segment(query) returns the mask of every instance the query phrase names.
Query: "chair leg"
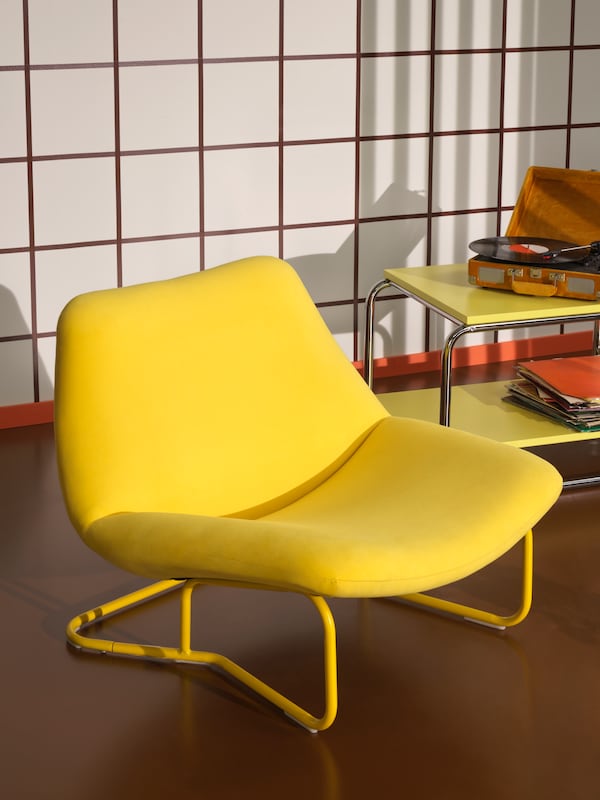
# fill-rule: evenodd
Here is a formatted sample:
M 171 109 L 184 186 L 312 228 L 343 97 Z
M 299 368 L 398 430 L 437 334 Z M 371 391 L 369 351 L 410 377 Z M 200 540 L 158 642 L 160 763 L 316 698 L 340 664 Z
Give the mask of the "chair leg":
M 321 596 L 305 595 L 315 607 L 320 617 L 323 627 L 325 711 L 321 717 L 316 717 L 223 655 L 211 652 L 194 650 L 191 646 L 191 599 L 195 587 L 211 582 L 190 579 L 161 581 L 83 613 L 70 621 L 67 627 L 67 639 L 71 644 L 80 649 L 135 658 L 210 666 L 224 672 L 283 711 L 290 719 L 311 732 L 323 731 L 332 724 L 337 713 L 337 656 L 335 623 L 329 606 Z M 180 611 L 180 642 L 178 647 L 173 647 L 123 642 L 90 637 L 81 633 L 85 628 L 173 590 L 179 590 L 181 594 Z M 248 586 L 253 589 L 270 587 Z
M 532 604 L 533 554 L 533 537 L 531 529 L 523 538 L 522 543 L 523 552 L 522 563 L 521 599 L 519 608 L 512 614 L 504 616 L 439 598 L 423 593 L 419 593 L 403 596 L 399 599 L 413 605 L 421 606 L 472 622 L 503 630 L 507 627 L 513 626 L 519 623 L 527 616 Z

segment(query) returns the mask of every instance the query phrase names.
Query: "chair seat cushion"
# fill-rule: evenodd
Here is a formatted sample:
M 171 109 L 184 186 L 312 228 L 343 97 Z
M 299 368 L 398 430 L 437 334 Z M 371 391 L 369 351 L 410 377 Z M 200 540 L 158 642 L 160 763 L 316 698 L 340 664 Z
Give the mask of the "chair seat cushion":
M 464 577 L 492 562 L 522 538 L 559 496 L 563 484 L 559 474 L 550 464 L 514 447 L 417 420 L 390 417 L 382 420 L 347 462 L 322 484 L 283 509 L 257 519 L 151 512 L 117 513 L 94 521 L 83 534 L 86 543 L 106 559 L 134 573 L 152 578 L 190 578 L 228 580 L 333 597 L 371 597 L 401 595 L 431 589 Z

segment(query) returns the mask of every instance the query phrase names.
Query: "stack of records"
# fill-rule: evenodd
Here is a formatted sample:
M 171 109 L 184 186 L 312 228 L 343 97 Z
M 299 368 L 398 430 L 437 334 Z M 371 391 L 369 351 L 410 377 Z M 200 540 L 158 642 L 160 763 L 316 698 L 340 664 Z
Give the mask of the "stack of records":
M 592 355 L 525 362 L 517 364 L 517 379 L 508 385 L 509 395 L 503 399 L 518 406 L 533 410 L 579 431 L 600 431 L 600 355 Z

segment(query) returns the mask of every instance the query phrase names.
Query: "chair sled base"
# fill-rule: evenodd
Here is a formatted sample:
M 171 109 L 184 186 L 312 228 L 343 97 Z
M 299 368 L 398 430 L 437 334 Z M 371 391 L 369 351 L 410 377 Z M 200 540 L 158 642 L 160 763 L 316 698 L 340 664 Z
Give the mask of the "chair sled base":
M 413 606 L 422 607 L 449 616 L 498 630 L 504 630 L 508 627 L 515 626 L 525 619 L 531 608 L 532 602 L 533 568 L 533 535 L 530 529 L 522 539 L 522 561 L 520 605 L 514 613 L 505 616 L 422 593 L 411 594 L 396 598 L 389 598 Z
M 335 623 L 327 602 L 320 596 L 305 595 L 317 610 L 323 626 L 325 706 L 322 716 L 315 716 L 225 656 L 214 652 L 196 650 L 191 647 L 191 603 L 193 591 L 197 587 L 211 582 L 203 580 L 184 579 L 160 581 L 82 613 L 70 621 L 67 627 L 67 639 L 71 645 L 81 650 L 163 662 L 201 665 L 210 667 L 227 675 L 281 710 L 288 718 L 309 731 L 316 732 L 326 729 L 333 723 L 337 712 L 337 656 Z M 109 640 L 84 634 L 85 629 L 172 591 L 180 592 L 180 634 L 178 647 Z M 245 588 L 269 589 L 254 584 Z M 226 584 L 240 586 L 245 584 Z
M 196 650 L 191 647 L 192 596 L 195 588 L 212 583 L 206 580 L 185 579 L 159 581 L 85 612 L 72 619 L 67 626 L 67 641 L 77 649 L 159 662 L 203 665 L 224 673 L 279 709 L 292 721 L 314 734 L 330 727 L 336 716 L 338 707 L 336 630 L 333 615 L 325 598 L 315 595 L 304 595 L 314 606 L 321 620 L 323 632 L 324 710 L 321 716 L 314 715 L 227 657 L 215 652 Z M 89 627 L 175 590 L 180 593 L 180 626 L 179 645 L 175 647 L 119 641 L 93 637 L 84 633 Z M 532 589 L 533 542 L 530 530 L 523 539 L 523 563 L 520 606 L 515 613 L 505 616 L 439 598 L 423 593 L 417 593 L 391 599 L 498 629 L 516 625 L 524 619 L 531 607 Z M 216 584 L 272 591 L 272 587 L 249 584 L 215 582 Z

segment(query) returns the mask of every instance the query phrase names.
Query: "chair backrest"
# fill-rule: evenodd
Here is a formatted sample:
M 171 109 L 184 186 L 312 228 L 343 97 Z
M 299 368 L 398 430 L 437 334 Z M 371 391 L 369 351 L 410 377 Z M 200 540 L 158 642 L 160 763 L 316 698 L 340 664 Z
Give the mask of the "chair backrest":
M 58 325 L 55 412 L 59 470 L 67 507 L 76 528 L 81 532 L 95 519 L 113 513 L 142 510 L 213 515 L 255 516 L 283 504 L 325 478 L 345 460 L 386 412 L 337 345 L 296 273 L 287 263 L 271 257 L 255 257 L 175 279 L 85 294 L 73 299 L 63 311 Z

